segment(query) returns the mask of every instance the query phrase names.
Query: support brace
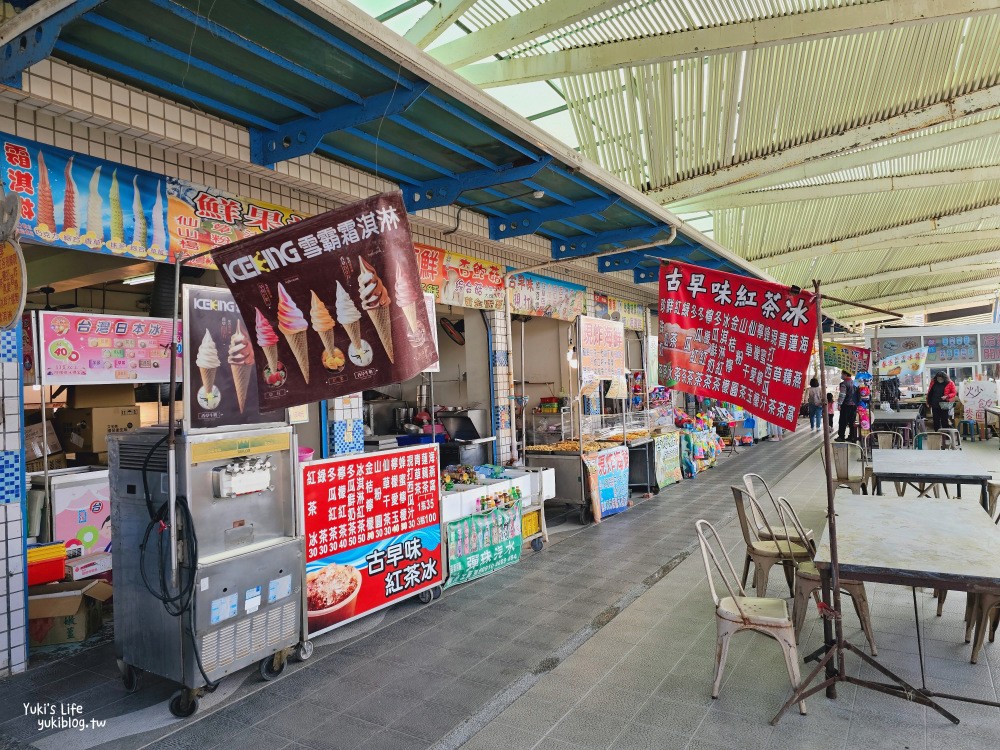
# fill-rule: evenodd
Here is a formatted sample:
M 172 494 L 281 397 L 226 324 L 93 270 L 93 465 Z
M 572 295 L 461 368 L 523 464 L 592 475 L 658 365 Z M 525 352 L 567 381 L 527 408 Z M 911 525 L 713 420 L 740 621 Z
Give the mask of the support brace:
M 655 226 L 645 226 L 611 231 L 591 236 L 578 236 L 567 239 L 553 240 L 551 244 L 551 254 L 553 258 L 563 258 L 592 255 L 596 253 L 601 246 L 637 241 L 648 241 L 661 234 L 667 235 L 672 231 L 669 225 L 657 225 Z
M 456 179 L 442 178 L 404 187 L 403 192 L 404 202 L 408 212 L 412 213 L 418 210 L 426 210 L 453 204 L 463 192 L 530 179 L 552 162 L 552 156 L 545 156 L 531 163 L 517 166 L 507 165 L 496 170 L 486 169 L 458 174 Z
M 551 221 L 558 221 L 589 214 L 599 214 L 619 202 L 620 198 L 616 197 L 588 199 L 567 205 L 560 205 L 511 215 L 505 218 L 493 217 L 489 219 L 490 240 L 496 240 L 535 233 L 541 224 Z
M 328 134 L 374 121 L 382 117 L 404 113 L 426 90 L 429 84 L 422 82 L 410 89 L 396 89 L 369 97 L 356 104 L 348 104 L 329 110 L 315 118 L 306 116 L 280 125 L 274 130 L 250 128 L 251 162 L 263 166 L 309 154 L 316 150 L 321 140 Z
M 21 88 L 21 74 L 29 67 L 51 56 L 62 30 L 67 24 L 78 19 L 101 4 L 104 0 L 77 0 L 71 4 L 47 17 L 41 18 L 36 24 L 7 42 L 0 51 L 0 82 L 13 88 Z

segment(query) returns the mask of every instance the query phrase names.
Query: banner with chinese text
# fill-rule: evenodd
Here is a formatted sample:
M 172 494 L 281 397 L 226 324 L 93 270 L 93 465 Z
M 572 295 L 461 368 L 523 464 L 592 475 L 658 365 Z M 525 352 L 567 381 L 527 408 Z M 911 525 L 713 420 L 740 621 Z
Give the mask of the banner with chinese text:
M 969 335 L 954 335 L 929 337 L 924 335 L 923 340 L 924 346 L 927 350 L 927 362 L 933 364 L 972 363 L 978 361 L 979 353 L 978 334 Z
M 985 333 L 979 335 L 981 349 L 980 362 L 1000 362 L 1000 333 Z
M 579 316 L 579 323 L 577 349 L 581 382 L 597 380 L 611 380 L 624 379 L 625 367 L 624 332 L 622 323 L 588 316 Z
M 519 503 L 510 508 L 496 508 L 486 513 L 473 515 L 450 522 L 447 527 L 448 541 L 448 577 L 446 588 L 487 575 L 520 560 L 522 544 L 521 509 Z
M 914 375 L 920 373 L 924 368 L 927 358 L 928 350 L 925 346 L 908 351 L 902 352 L 888 356 L 880 360 L 877 365 L 879 375 L 892 377 L 893 376 Z
M 639 303 L 627 301 L 610 295 L 595 291 L 593 295 L 594 301 L 594 317 L 621 321 L 627 330 L 644 331 L 647 315 L 645 306 Z
M 172 323 L 169 319 L 80 313 L 39 311 L 39 348 L 36 358 L 36 367 L 43 385 L 105 384 L 124 383 L 165 383 L 170 381 L 170 347 Z M 177 381 L 183 381 L 180 346 L 178 346 Z M 177 343 L 181 341 L 179 324 Z
M 400 192 L 378 195 L 342 208 L 213 250 L 212 256 L 235 299 L 253 347 L 261 409 L 269 411 L 322 400 L 410 380 L 439 358 L 431 343 L 431 325 L 417 270 L 417 261 Z
M 580 285 L 544 277 L 529 273 L 523 273 L 510 277 L 510 290 L 511 314 L 520 314 L 541 317 L 548 317 L 566 321 L 573 321 L 578 316 L 586 313 L 586 288 Z
M 184 403 L 184 421 L 188 429 L 201 430 L 232 426 L 284 422 L 285 415 L 282 409 L 263 414 L 259 411 L 256 371 L 253 348 L 231 292 L 227 288 L 187 285 L 183 287 L 184 378 L 189 385 Z
M 25 386 L 36 384 L 35 322 L 37 313 L 33 311 L 27 311 L 22 314 L 21 320 L 22 324 L 22 346 L 23 382 Z
M 414 242 L 422 289 L 427 293 L 432 294 L 438 303 L 478 309 L 502 309 L 504 300 L 504 269 L 497 264 Z
M 833 367 L 853 373 L 867 372 L 869 367 L 871 351 L 865 348 L 850 346 L 844 344 L 829 342 L 824 342 L 823 353 L 824 364 L 829 367 Z
M 962 381 L 959 385 L 959 398 L 965 410 L 965 418 L 974 420 L 978 422 L 985 422 L 987 407 L 996 407 L 998 402 L 998 385 L 996 381 L 982 380 L 984 381 Z
M 300 493 L 304 507 L 306 546 L 306 599 L 310 638 L 442 583 L 438 458 L 437 446 L 429 445 L 308 462 L 301 465 Z
M 628 484 L 629 476 L 629 452 L 627 447 L 623 445 L 583 455 L 583 460 L 585 467 L 592 510 L 595 520 L 599 521 L 603 518 L 623 511 L 628 508 L 630 492 Z
M 659 489 L 682 480 L 682 474 L 680 458 L 680 432 L 669 432 L 654 437 L 654 467 L 656 483 Z
M 661 383 L 676 382 L 675 389 L 740 405 L 771 423 L 794 431 L 817 326 L 813 292 L 790 293 L 789 287 L 673 261 L 661 264 L 659 300 L 659 378 Z

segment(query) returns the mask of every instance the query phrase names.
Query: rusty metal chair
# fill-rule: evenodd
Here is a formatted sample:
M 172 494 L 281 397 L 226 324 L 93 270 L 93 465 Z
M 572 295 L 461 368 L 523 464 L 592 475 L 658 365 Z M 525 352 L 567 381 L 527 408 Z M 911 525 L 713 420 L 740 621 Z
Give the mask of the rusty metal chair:
M 753 497 L 757 504 L 751 508 L 753 519 L 759 538 L 766 540 L 778 539 L 785 540 L 789 539 L 801 545 L 816 548 L 812 529 L 803 529 L 805 537 L 799 535 L 800 530 L 793 527 L 788 527 L 778 522 L 771 523 L 764 517 L 757 517 L 756 512 L 757 508 L 763 509 L 765 495 L 774 509 L 776 517 L 780 515 L 777 500 L 765 479 L 756 473 L 745 473 L 743 477 L 744 484 L 749 494 Z
M 733 493 L 741 529 L 746 545 L 746 558 L 741 585 L 745 587 L 751 561 L 754 565 L 754 588 L 759 597 L 766 596 L 770 571 L 775 562 L 782 563 L 790 590 L 794 587 L 794 568 L 791 561 L 809 559 L 811 555 L 811 547 L 786 539 L 774 539 L 774 530 L 769 527 L 765 516 L 753 496 L 746 489 L 736 486 L 731 486 Z M 755 516 L 763 519 L 769 538 L 764 539 L 750 519 Z

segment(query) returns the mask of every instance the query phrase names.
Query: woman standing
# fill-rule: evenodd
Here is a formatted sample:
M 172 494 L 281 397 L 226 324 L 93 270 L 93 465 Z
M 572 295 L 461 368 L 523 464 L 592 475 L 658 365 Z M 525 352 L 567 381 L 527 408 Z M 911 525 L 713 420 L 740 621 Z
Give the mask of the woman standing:
M 816 431 L 821 429 L 822 425 L 822 421 L 824 401 L 823 396 L 818 379 L 814 376 L 809 383 L 809 387 L 807 391 L 807 400 L 810 425 L 811 430 Z
M 957 399 L 957 390 L 955 384 L 943 370 L 935 374 L 930 388 L 927 395 L 927 403 L 932 413 L 934 430 L 938 430 L 952 427 L 950 418 L 951 404 Z

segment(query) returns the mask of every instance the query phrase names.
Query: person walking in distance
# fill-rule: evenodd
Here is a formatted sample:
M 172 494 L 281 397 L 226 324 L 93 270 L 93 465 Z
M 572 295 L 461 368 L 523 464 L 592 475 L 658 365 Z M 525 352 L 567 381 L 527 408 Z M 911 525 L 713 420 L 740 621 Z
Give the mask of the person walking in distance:
M 859 394 L 851 373 L 847 371 L 842 371 L 842 380 L 839 387 L 838 404 L 839 411 L 838 434 L 837 441 L 842 442 L 846 439 L 845 432 L 849 432 L 851 442 L 857 442 L 856 423 L 856 416 L 859 399 Z
M 813 377 L 810 381 L 807 393 L 807 403 L 811 430 L 816 431 L 821 429 L 822 425 L 822 417 L 824 402 L 823 395 L 817 378 Z
M 927 395 L 927 402 L 932 414 L 934 431 L 951 427 L 951 413 L 952 406 L 957 396 L 957 390 L 954 382 L 950 379 L 945 371 L 940 371 L 935 374 L 930 388 Z

